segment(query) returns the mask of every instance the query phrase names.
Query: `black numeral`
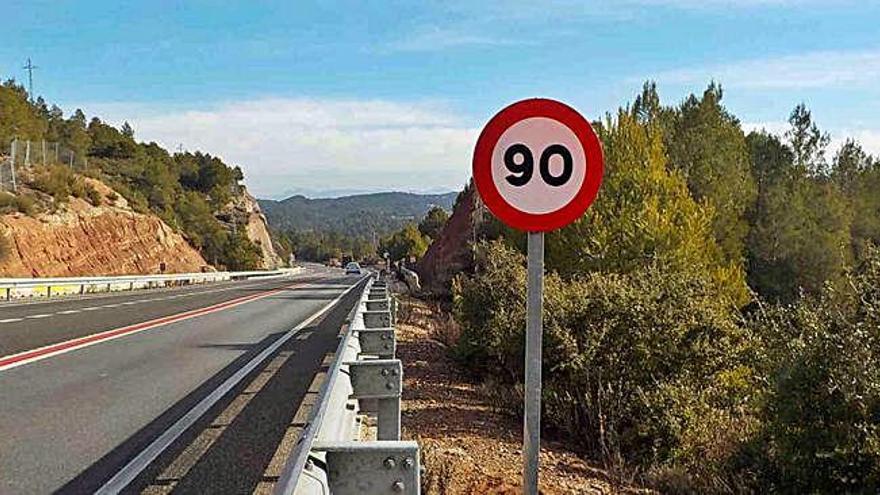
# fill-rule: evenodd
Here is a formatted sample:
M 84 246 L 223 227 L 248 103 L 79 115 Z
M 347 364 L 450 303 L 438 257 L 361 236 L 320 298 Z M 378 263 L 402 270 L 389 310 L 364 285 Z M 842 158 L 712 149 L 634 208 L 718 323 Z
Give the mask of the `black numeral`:
M 540 175 L 544 182 L 551 186 L 560 187 L 569 181 L 573 172 L 573 159 L 569 150 L 561 144 L 554 144 L 547 147 L 541 154 L 539 162 Z M 534 157 L 532 152 L 525 144 L 517 143 L 510 146 L 504 153 L 504 166 L 512 173 L 505 178 L 510 184 L 516 187 L 523 187 L 531 180 L 534 170 Z M 550 158 L 557 154 L 563 161 L 563 170 L 557 177 L 550 172 Z
M 504 157 L 504 161 L 506 168 L 513 173 L 505 178 L 512 185 L 518 187 L 524 186 L 531 180 L 534 169 L 534 159 L 530 149 L 523 144 L 519 143 L 511 146 L 505 151 Z M 522 157 L 521 161 L 517 164 L 516 157 L 518 155 Z

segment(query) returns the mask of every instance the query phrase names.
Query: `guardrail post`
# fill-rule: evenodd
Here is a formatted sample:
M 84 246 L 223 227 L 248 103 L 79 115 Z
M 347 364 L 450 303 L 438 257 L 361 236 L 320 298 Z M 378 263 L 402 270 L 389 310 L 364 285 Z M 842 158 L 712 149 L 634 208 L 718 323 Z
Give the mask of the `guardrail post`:
M 368 300 L 366 303 L 366 309 L 369 311 L 390 311 L 390 299 L 381 299 L 379 300 Z
M 378 430 L 377 435 L 378 440 L 400 440 L 400 401 L 402 385 L 402 362 L 397 359 L 379 359 L 372 360 L 348 362 L 354 399 L 377 399 L 378 410 L 377 415 Z
M 325 453 L 329 474 L 328 479 L 330 492 L 334 495 L 390 494 L 420 495 L 420 461 L 418 444 L 414 441 L 362 442 L 350 442 L 316 442 L 313 446 L 313 451 Z
M 387 310 L 371 311 L 364 311 L 363 313 L 364 324 L 366 328 L 386 328 L 391 326 L 391 315 L 390 311 L 386 309 Z
M 396 352 L 396 338 L 394 328 L 389 327 L 387 328 L 375 328 L 359 330 L 358 336 L 362 354 L 377 356 L 382 359 L 393 359 Z

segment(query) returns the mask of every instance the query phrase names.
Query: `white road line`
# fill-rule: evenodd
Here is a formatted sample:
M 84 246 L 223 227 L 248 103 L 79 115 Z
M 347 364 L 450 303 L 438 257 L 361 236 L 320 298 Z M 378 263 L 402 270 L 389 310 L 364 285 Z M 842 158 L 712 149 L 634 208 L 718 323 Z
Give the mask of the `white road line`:
M 121 304 L 123 305 L 133 305 L 138 303 L 140 301 L 128 301 L 130 302 L 125 302 Z
M 81 311 L 92 311 L 100 309 L 100 307 L 85 307 L 87 308 L 82 308 Z
M 46 318 L 51 316 L 51 314 L 36 314 L 38 315 L 33 315 L 25 316 L 25 318 L 30 319 L 37 319 Z
M 7 318 L 9 319 L 4 319 L 0 320 L 0 323 L 8 323 L 21 321 L 24 319 L 22 318 Z
M 79 313 L 82 311 L 80 310 L 67 310 L 63 311 L 57 312 L 57 314 L 62 315 L 74 314 Z
M 116 308 L 121 306 L 121 304 L 107 304 L 109 305 L 104 305 L 101 307 L 106 308 Z
M 203 399 L 149 445 L 119 471 L 95 493 L 107 495 L 120 493 L 132 481 L 169 446 L 227 393 L 231 390 L 252 371 L 270 356 L 282 345 L 340 301 L 347 294 L 356 287 L 364 278 L 360 278 L 354 285 L 349 287 L 337 297 L 301 323 L 284 334 L 246 364 Z

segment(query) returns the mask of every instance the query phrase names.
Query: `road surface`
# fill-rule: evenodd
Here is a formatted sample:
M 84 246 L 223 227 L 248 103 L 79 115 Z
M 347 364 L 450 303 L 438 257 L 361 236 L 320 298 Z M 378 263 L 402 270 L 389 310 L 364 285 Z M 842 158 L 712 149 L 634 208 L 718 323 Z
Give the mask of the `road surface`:
M 303 327 L 201 420 L 146 466 L 130 489 L 135 491 L 218 492 L 253 491 L 264 479 L 264 472 L 285 430 L 326 353 L 335 348 L 338 330 L 353 305 L 357 290 L 346 291 L 361 279 L 336 270 L 314 269 L 300 276 L 266 280 L 254 280 L 172 289 L 144 291 L 75 299 L 0 306 L 0 493 L 94 492 L 253 357 L 345 293 L 334 307 Z M 226 425 L 217 426 L 218 415 L 228 414 L 231 403 L 243 397 L 248 397 Z M 195 440 L 205 444 L 204 429 L 220 431 L 196 455 L 186 446 Z M 256 392 L 246 390 L 261 373 L 267 376 Z M 270 362 L 276 367 L 274 375 L 265 371 Z

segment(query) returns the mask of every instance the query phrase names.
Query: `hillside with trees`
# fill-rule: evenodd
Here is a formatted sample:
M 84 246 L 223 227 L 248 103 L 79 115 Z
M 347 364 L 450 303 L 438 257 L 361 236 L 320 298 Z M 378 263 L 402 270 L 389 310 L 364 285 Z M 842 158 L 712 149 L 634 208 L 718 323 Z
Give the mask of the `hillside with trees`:
M 311 261 L 325 261 L 347 255 L 357 259 L 375 258 L 387 252 L 396 260 L 409 256 L 419 256 L 424 253 L 430 240 L 439 234 L 456 197 L 456 193 L 438 194 L 420 194 L 397 192 L 387 192 L 333 198 L 311 199 L 300 196 L 294 196 L 281 201 L 263 200 L 258 201 L 275 233 L 276 243 L 284 253 L 293 252 L 300 259 Z
M 634 101 L 593 124 L 604 146 L 606 170 L 602 188 L 590 211 L 572 225 L 547 235 L 544 340 L 544 418 L 553 432 L 613 472 L 668 493 L 876 493 L 880 488 L 880 171 L 880 161 L 851 139 L 829 157 L 829 141 L 803 103 L 790 112 L 788 130 L 779 136 L 763 131 L 746 132 L 738 119 L 723 106 L 721 86 L 714 84 L 674 105 L 662 104 L 654 84 L 648 83 Z M 444 275 L 441 292 L 461 329 L 450 350 L 463 366 L 495 390 L 504 410 L 521 411 L 525 312 L 525 236 L 493 220 L 469 187 L 439 240 L 458 239 L 457 246 L 433 244 L 424 260 L 450 260 L 467 265 L 454 270 L 427 270 L 433 278 Z
M 408 223 L 419 222 L 431 208 L 436 206 L 449 210 L 457 193 L 435 194 L 419 194 L 399 192 L 377 193 L 347 196 L 336 198 L 324 198 L 312 199 L 301 196 L 294 196 L 281 201 L 269 200 L 258 200 L 273 229 L 281 231 L 293 230 L 306 231 L 335 232 L 349 236 L 369 238 L 375 235 L 383 236 L 399 229 Z
M 13 142 L 51 142 L 60 150 L 49 163 L 35 162 L 32 167 L 21 167 L 21 152 L 15 162 L 24 187 L 3 193 L 3 201 L 13 209 L 32 215 L 61 208 L 70 196 L 93 197 L 81 177 L 97 178 L 123 196 L 134 212 L 154 214 L 177 231 L 211 263 L 231 269 L 246 269 L 262 265 L 261 247 L 255 245 L 239 225 L 248 221 L 236 212 L 249 200 L 241 183 L 243 176 L 240 167 L 227 165 L 218 157 L 199 152 L 170 153 L 155 143 L 140 143 L 135 140 L 135 132 L 127 122 L 117 129 L 95 117 L 88 120 L 81 109 L 66 117 L 56 105 L 49 106 L 41 97 L 31 102 L 23 87 L 10 80 L 0 85 L 0 156 L 0 162 L 11 160 L 9 148 Z

